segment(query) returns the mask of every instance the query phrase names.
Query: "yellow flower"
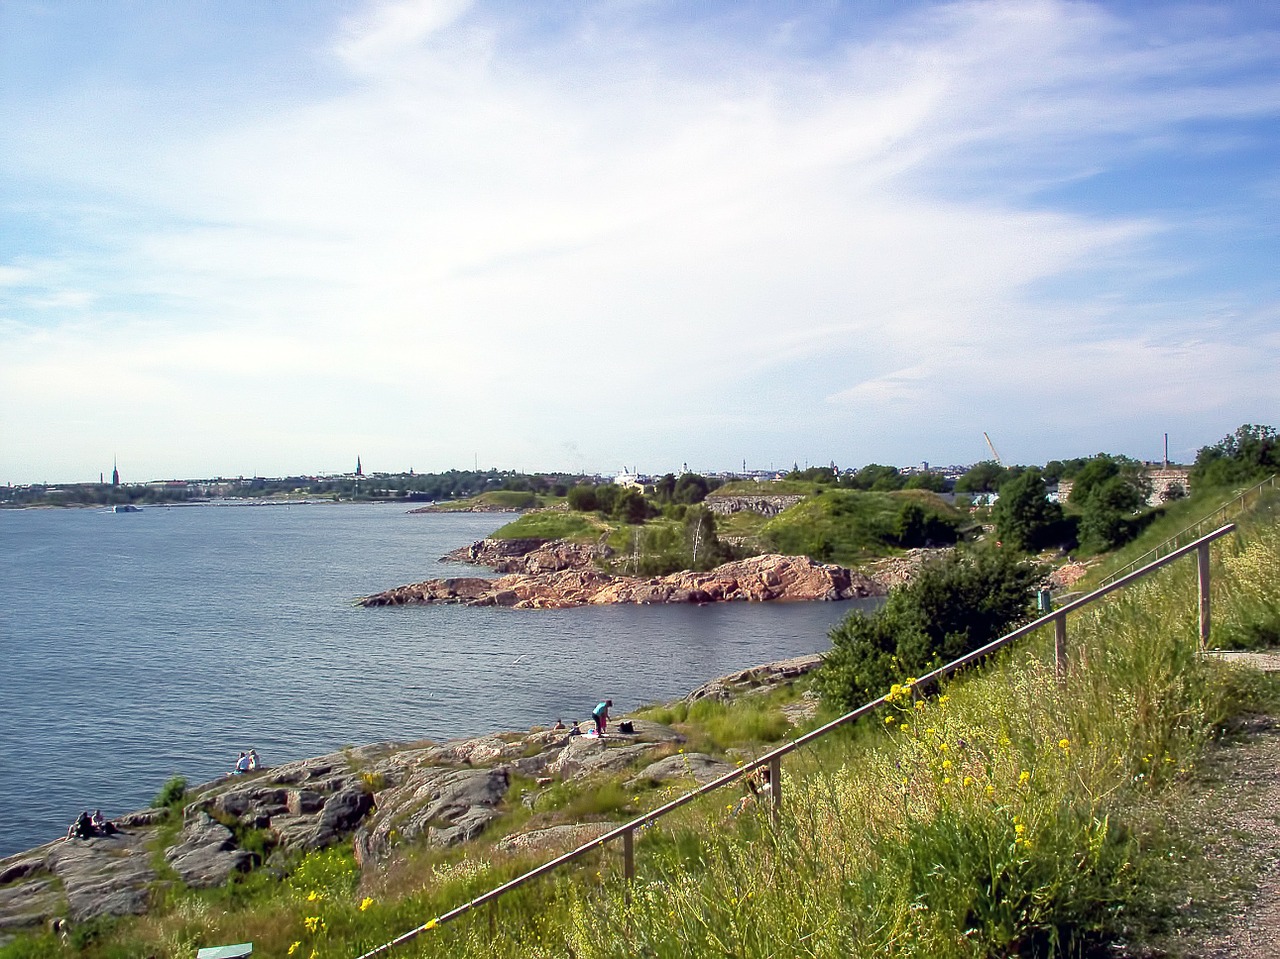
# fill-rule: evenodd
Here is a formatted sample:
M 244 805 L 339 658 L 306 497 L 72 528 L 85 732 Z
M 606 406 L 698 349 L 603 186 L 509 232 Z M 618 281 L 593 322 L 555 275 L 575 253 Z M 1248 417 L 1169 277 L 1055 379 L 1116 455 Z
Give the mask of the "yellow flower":
M 308 892 L 307 901 L 314 902 L 322 898 L 321 895 L 314 890 Z
M 949 696 L 944 694 L 944 695 L 940 696 L 938 700 L 939 705 L 945 705 L 949 700 Z
M 1061 738 L 1058 743 L 1059 748 L 1066 750 L 1068 749 L 1070 744 L 1068 738 Z
M 1020 822 L 1015 824 L 1015 831 L 1016 835 L 1021 836 L 1025 833 L 1026 829 L 1026 825 Z
M 974 781 L 971 776 L 965 776 L 962 784 L 966 787 L 973 785 Z
M 938 747 L 941 752 L 946 752 L 949 747 L 945 742 L 941 742 Z
M 372 897 L 365 897 L 361 902 L 359 907 L 361 911 L 365 911 L 373 905 L 375 901 Z
M 428 930 L 436 928 L 438 925 L 438 919 L 431 919 L 424 927 L 424 929 Z
M 287 955 L 292 955 L 299 949 L 301 945 L 301 941 L 294 941 L 289 947 L 287 951 Z
M 1025 785 L 1029 783 L 1030 777 L 1030 772 L 1023 770 L 1020 774 L 1018 780 L 1018 785 Z
M 989 798 L 994 796 L 995 792 L 995 788 L 994 785 L 989 783 L 986 787 L 986 794 Z
M 324 923 L 321 917 L 317 916 L 309 916 L 304 918 L 304 923 L 310 933 L 314 933 L 324 928 Z
M 943 781 L 943 785 L 950 784 L 952 781 L 951 777 L 944 777 Z
M 922 711 L 924 708 L 924 701 L 915 701 L 914 708 L 918 711 Z
M 887 724 L 892 724 L 895 722 L 895 718 L 891 713 L 885 717 L 884 722 Z
M 947 769 L 952 767 L 952 761 L 948 759 L 944 759 L 941 764 L 942 768 Z

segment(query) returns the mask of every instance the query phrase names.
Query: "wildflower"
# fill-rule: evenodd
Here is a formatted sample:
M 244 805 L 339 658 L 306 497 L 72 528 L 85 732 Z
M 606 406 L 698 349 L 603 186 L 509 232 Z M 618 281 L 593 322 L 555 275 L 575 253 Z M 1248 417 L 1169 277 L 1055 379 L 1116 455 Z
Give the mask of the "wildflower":
M 948 745 L 944 742 L 939 743 L 939 751 L 944 752 L 948 751 Z
M 989 783 L 986 787 L 986 795 L 990 798 L 994 797 L 995 791 L 994 785 Z
M 436 928 L 438 925 L 438 919 L 433 919 L 426 923 L 423 929 L 428 930 Z
M 323 919 L 318 916 L 309 916 L 304 918 L 304 923 L 309 932 L 314 933 L 323 929 L 324 925 Z
M 892 714 L 888 714 L 884 719 L 885 724 L 891 725 L 895 722 L 895 718 Z
M 924 701 L 916 701 L 914 705 L 915 710 L 920 711 L 924 709 Z
M 952 782 L 952 778 L 948 776 L 943 778 L 943 784 L 946 785 L 950 784 Z
M 291 956 L 299 949 L 301 945 L 301 941 L 295 941 L 288 947 L 287 954 Z
M 973 785 L 974 781 L 971 776 L 965 776 L 962 785 L 966 787 Z
M 944 770 L 952 767 L 952 761 L 948 759 L 944 759 L 941 765 Z
M 1058 747 L 1064 751 L 1069 749 L 1070 744 L 1068 738 L 1063 738 L 1058 741 Z
M 944 694 L 938 698 L 938 705 L 945 705 L 949 700 L 949 696 Z
M 365 897 L 361 902 L 359 907 L 361 911 L 365 911 L 373 905 L 375 901 L 372 897 Z
M 1025 770 L 1019 773 L 1018 784 L 1021 785 L 1028 785 L 1030 778 L 1030 773 Z

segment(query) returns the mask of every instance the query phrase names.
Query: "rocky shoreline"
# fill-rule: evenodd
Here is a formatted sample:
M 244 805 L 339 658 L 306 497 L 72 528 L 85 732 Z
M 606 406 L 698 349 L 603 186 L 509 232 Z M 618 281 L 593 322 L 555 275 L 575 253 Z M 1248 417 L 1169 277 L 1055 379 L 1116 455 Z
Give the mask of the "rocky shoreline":
M 622 733 L 615 721 L 603 739 L 541 728 L 448 742 L 378 743 L 188 787 L 182 813 L 163 808 L 141 810 L 113 820 L 119 831 L 112 835 L 56 841 L 0 860 L 0 946 L 18 932 L 40 929 L 65 918 L 76 924 L 100 917 L 145 914 L 160 889 L 175 882 L 196 889 L 220 886 L 235 874 L 263 868 L 282 878 L 298 855 L 350 841 L 361 870 L 376 870 L 396 855 L 400 844 L 422 842 L 445 848 L 476 840 L 517 801 L 533 812 L 517 832 L 497 838 L 497 850 L 557 849 L 585 842 L 613 827 L 609 821 L 565 821 L 559 812 L 538 808 L 541 794 L 562 782 L 588 788 L 602 776 L 625 776 L 628 790 L 669 783 L 683 790 L 733 769 L 732 758 L 679 751 L 684 738 L 675 728 L 631 718 L 631 733 Z M 709 697 L 724 700 L 786 686 L 822 663 L 817 654 L 747 669 L 709 682 L 689 695 L 690 702 Z M 814 715 L 817 700 L 807 694 L 786 707 L 787 719 L 796 724 Z M 517 797 L 509 794 L 516 776 L 537 784 Z
M 660 577 L 647 578 L 615 575 L 596 568 L 595 560 L 607 556 L 607 547 L 582 545 L 560 540 L 484 540 L 448 554 L 443 560 L 487 566 L 507 575 L 498 578 L 456 577 L 425 580 L 360 598 L 356 603 L 367 607 L 456 603 L 473 606 L 558 609 L 589 605 L 793 601 L 834 601 L 885 594 L 886 586 L 862 573 L 832 564 L 818 563 L 807 557 L 768 554 L 728 563 L 707 572 L 683 571 Z

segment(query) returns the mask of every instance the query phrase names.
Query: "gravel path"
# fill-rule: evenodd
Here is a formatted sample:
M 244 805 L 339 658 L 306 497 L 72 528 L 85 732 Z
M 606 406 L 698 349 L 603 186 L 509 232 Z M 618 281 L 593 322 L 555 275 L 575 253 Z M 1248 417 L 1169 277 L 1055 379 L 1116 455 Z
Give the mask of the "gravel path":
M 1248 723 L 1238 741 L 1218 748 L 1207 763 L 1198 816 L 1208 816 L 1204 854 L 1209 859 L 1218 858 L 1232 880 L 1219 890 L 1222 915 L 1207 927 L 1185 931 L 1156 954 L 1189 959 L 1280 959 L 1280 718 L 1259 716 Z

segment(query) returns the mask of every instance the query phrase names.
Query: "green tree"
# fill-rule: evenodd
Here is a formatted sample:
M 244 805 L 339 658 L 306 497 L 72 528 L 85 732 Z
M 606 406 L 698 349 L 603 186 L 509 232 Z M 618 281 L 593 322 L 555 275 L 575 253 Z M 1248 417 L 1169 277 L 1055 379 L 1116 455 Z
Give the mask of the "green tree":
M 895 520 L 893 533 L 894 543 L 903 548 L 931 547 L 954 544 L 959 536 L 957 524 L 927 510 L 920 503 L 908 499 L 901 507 Z
M 1016 550 L 1035 551 L 1046 547 L 1064 517 L 1061 506 L 1048 500 L 1045 480 L 1037 469 L 1032 468 L 1001 486 L 999 498 L 992 508 L 992 519 L 996 528 L 997 535 L 1004 545 Z
M 870 615 L 855 611 L 830 631 L 832 647 L 817 678 L 824 700 L 840 711 L 849 711 L 886 693 L 891 684 L 910 676 L 918 676 L 998 638 L 1030 613 L 1033 597 L 1032 588 L 1043 580 L 1044 568 L 1020 561 L 1014 553 L 990 549 L 965 556 L 957 552 L 924 567 L 912 582 L 893 591 L 885 605 Z
M 1220 487 L 1254 482 L 1280 471 L 1280 440 L 1274 427 L 1261 425 L 1245 424 L 1216 444 L 1200 448 L 1190 474 L 1192 489 Z
M 595 488 L 587 485 L 577 485 L 568 491 L 568 505 L 572 509 L 584 512 L 595 511 L 598 507 L 598 501 Z
M 872 463 L 863 467 L 854 474 L 843 478 L 840 485 L 854 489 L 866 491 L 890 492 L 902 489 L 906 481 L 896 467 Z
M 652 514 L 650 505 L 644 496 L 639 490 L 632 488 L 622 490 L 614 505 L 613 515 L 631 525 L 641 525 Z
M 903 488 L 908 489 L 921 489 L 936 492 L 944 492 L 947 486 L 945 478 L 942 474 L 930 471 L 924 471 L 912 475 L 907 479 Z
M 1142 465 L 1130 458 L 1097 453 L 1076 475 L 1070 497 L 1070 504 L 1080 511 L 1080 537 L 1082 547 L 1093 552 L 1118 548 L 1137 534 L 1141 525 L 1134 516 L 1144 505 L 1150 493 L 1150 483 L 1145 477 Z
M 1005 470 L 993 460 L 978 462 L 956 481 L 955 488 L 957 492 L 970 493 L 988 493 L 997 492 L 1005 478 Z
M 676 502 L 690 505 L 702 502 L 710 491 L 710 485 L 705 477 L 692 473 L 684 473 L 676 482 L 673 492 L 673 497 Z

